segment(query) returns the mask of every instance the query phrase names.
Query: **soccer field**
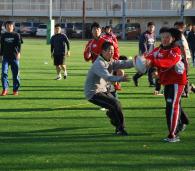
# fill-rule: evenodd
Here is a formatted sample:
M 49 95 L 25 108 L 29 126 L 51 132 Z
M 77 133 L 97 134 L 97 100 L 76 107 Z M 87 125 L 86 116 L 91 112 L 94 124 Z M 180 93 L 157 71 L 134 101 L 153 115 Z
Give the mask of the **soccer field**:
M 147 77 L 143 76 L 140 80 L 140 86 L 135 88 L 132 81 L 126 83 L 122 83 L 122 90 L 118 94 L 124 110 L 126 125 L 129 136 L 123 137 L 113 135 L 114 129 L 109 122 L 104 112 L 94 105 L 85 100 L 83 92 L 83 86 L 87 72 L 91 64 L 84 61 L 83 56 L 83 50 L 87 41 L 71 40 L 71 56 L 67 58 L 68 72 L 68 78 L 65 80 L 55 81 L 56 73 L 50 55 L 50 48 L 43 39 L 24 39 L 24 43 L 22 49 L 21 64 L 21 89 L 19 96 L 12 96 L 12 86 L 9 90 L 10 95 L 4 97 L 0 97 L 0 171 L 13 170 L 29 170 L 96 171 L 130 171 L 134 170 L 141 171 L 190 171 L 195 170 L 195 94 L 191 94 L 189 98 L 181 100 L 185 111 L 189 114 L 191 123 L 181 135 L 181 142 L 171 144 L 162 141 L 167 135 L 167 129 L 164 110 L 165 106 L 164 98 L 161 96 L 153 96 L 153 88 L 148 87 Z M 138 52 L 137 47 L 137 42 L 126 42 L 120 42 L 120 53 L 129 56 L 133 56 Z M 191 68 L 190 75 L 190 81 L 195 83 L 195 68 Z M 135 73 L 135 69 L 127 69 L 126 71 L 130 77 Z M 9 79 L 11 76 L 11 72 L 9 72 Z M 10 78 L 10 85 L 12 85 L 12 81 Z

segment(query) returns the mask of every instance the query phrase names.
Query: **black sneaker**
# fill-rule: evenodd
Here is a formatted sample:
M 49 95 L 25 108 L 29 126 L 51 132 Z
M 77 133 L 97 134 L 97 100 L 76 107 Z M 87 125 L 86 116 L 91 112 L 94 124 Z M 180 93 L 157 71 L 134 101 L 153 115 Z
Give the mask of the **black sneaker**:
M 128 136 L 128 133 L 123 129 L 124 130 L 120 130 L 116 129 L 115 134 L 121 136 Z
M 68 76 L 64 75 L 64 79 L 68 78 L 66 77 Z
M 133 78 L 132 78 L 135 86 L 138 87 L 138 81 L 133 75 Z

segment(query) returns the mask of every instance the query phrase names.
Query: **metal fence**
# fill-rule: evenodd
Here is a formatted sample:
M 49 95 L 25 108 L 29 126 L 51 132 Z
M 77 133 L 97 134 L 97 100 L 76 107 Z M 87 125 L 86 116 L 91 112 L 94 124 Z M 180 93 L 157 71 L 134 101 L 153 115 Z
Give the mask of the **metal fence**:
M 166 10 L 164 11 L 171 10 L 177 10 L 179 9 L 181 4 L 181 0 L 126 0 L 126 7 L 127 11 L 129 10 L 133 11 L 134 10 Z M 29 12 L 44 11 L 42 12 L 48 11 L 49 7 L 49 0 L 0 0 L 0 11 L 3 12 L 14 10 L 15 11 L 31 11 Z M 85 0 L 86 2 L 86 11 L 92 12 L 95 11 L 122 11 L 122 1 L 124 0 Z M 57 11 L 61 10 L 62 11 L 81 11 L 82 9 L 82 5 L 83 1 L 81 0 L 53 0 L 53 11 Z M 188 10 L 195 9 L 195 0 L 185 0 L 185 9 Z

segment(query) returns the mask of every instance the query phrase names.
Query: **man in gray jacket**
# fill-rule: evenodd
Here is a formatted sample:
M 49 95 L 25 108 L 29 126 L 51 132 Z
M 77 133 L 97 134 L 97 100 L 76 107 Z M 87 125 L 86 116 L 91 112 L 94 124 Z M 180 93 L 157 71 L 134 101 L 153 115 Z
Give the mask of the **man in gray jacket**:
M 121 135 L 123 136 L 128 135 L 124 128 L 124 118 L 122 110 L 122 108 L 119 101 L 110 93 L 109 88 L 110 82 L 126 82 L 129 80 L 127 76 L 128 75 L 118 76 L 112 75 L 112 72 L 118 69 L 129 68 L 135 67 L 132 60 L 114 61 L 112 58 L 114 53 L 114 49 L 113 44 L 109 42 L 105 42 L 102 46 L 102 52 L 101 54 L 96 60 L 93 64 L 88 73 L 87 78 L 85 84 L 85 95 L 88 101 L 94 104 L 104 108 L 108 109 L 107 114 L 106 112 L 107 115 L 110 119 L 112 125 L 115 126 L 116 130 L 116 135 Z

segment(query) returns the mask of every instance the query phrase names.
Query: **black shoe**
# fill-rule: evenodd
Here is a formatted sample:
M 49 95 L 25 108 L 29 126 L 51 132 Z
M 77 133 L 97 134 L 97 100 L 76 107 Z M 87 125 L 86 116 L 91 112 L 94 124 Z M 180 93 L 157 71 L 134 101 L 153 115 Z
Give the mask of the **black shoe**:
M 68 76 L 64 75 L 64 79 L 68 78 L 66 77 Z
M 124 130 L 120 130 L 116 129 L 115 134 L 121 136 L 128 136 L 128 133 L 123 129 Z
M 133 78 L 132 78 L 135 86 L 138 87 L 138 79 L 136 79 L 133 75 Z

